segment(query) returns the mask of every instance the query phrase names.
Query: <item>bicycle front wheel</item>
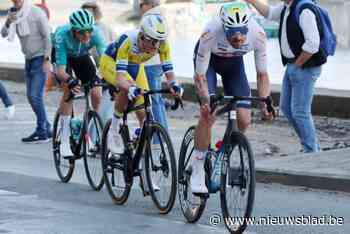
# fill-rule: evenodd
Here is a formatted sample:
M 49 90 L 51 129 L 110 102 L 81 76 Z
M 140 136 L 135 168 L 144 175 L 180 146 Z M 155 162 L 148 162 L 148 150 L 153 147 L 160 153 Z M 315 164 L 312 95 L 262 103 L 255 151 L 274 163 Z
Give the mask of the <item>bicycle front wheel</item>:
M 104 179 L 108 192 L 114 204 L 120 205 L 124 204 L 127 200 L 130 193 L 131 188 L 133 181 L 133 177 L 128 175 L 128 171 L 129 159 L 126 153 L 121 153 L 119 154 L 111 152 L 108 146 L 108 140 L 111 123 L 110 119 L 106 124 L 103 132 L 102 151 L 102 164 Z M 124 137 L 123 135 L 120 137 Z
M 53 155 L 55 166 L 58 176 L 62 182 L 67 183 L 69 182 L 73 174 L 75 166 L 75 162 L 72 158 L 68 158 L 66 159 L 61 155 L 60 148 L 61 143 L 62 125 L 60 122 L 60 114 L 57 112 L 54 119 L 53 128 L 53 136 L 52 143 L 53 151 Z
M 252 212 L 255 194 L 255 170 L 253 153 L 250 145 L 245 135 L 239 132 L 233 132 L 230 137 L 230 145 L 225 145 L 227 154 L 224 156 L 221 173 L 221 181 L 220 196 L 223 219 L 227 228 L 231 233 L 238 234 L 243 233 L 247 226 L 247 219 L 250 217 Z
M 177 170 L 174 149 L 167 131 L 158 123 L 152 123 L 150 126 L 150 134 L 145 145 L 146 149 L 145 164 L 146 179 L 153 202 L 159 210 L 161 214 L 166 214 L 170 212 L 175 202 L 176 194 Z
M 186 219 L 190 223 L 194 223 L 198 221 L 202 215 L 206 205 L 206 197 L 194 196 L 190 187 L 190 180 L 192 172 L 191 167 L 191 157 L 193 157 L 194 145 L 194 134 L 196 126 L 191 126 L 185 134 L 181 145 L 178 169 L 178 193 L 181 209 Z
M 104 182 L 103 177 L 103 173 L 101 165 L 102 145 L 102 137 L 103 127 L 101 119 L 95 111 L 89 111 L 85 118 L 84 125 L 84 131 L 83 146 L 84 162 L 85 170 L 88 181 L 90 185 L 94 190 L 99 191 L 103 186 Z

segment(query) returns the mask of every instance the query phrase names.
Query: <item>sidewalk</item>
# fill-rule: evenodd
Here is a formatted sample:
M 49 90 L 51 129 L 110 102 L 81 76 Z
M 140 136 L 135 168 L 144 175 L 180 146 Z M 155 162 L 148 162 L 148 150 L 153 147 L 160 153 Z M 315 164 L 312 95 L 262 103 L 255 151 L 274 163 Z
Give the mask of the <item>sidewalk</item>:
M 278 158 L 256 161 L 256 174 L 258 182 L 271 183 L 279 183 L 287 185 L 299 186 L 303 186 L 311 188 L 331 190 L 337 191 L 350 192 L 350 148 L 345 149 L 333 150 L 312 154 L 303 154 Z

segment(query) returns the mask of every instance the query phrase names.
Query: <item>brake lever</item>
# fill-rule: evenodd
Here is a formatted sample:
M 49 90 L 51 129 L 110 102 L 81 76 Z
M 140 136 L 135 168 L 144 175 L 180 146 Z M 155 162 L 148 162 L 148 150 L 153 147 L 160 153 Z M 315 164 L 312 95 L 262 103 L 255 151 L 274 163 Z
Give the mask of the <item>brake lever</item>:
M 173 111 L 178 109 L 179 107 L 179 105 L 182 109 L 183 110 L 184 110 L 183 103 L 181 98 L 175 98 L 175 101 L 173 105 L 171 105 L 170 109 L 173 110 Z

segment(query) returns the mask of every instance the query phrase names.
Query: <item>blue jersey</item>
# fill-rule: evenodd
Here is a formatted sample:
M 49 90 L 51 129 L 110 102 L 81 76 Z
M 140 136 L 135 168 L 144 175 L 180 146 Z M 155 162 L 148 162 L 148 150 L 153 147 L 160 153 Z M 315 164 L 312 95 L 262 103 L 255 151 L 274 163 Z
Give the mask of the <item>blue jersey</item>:
M 78 57 L 83 56 L 88 54 L 90 49 L 95 48 L 99 56 L 103 54 L 106 48 L 106 44 L 99 29 L 93 25 L 93 30 L 90 41 L 87 43 L 82 43 L 77 40 L 73 35 L 71 28 L 69 24 L 62 26 L 57 28 L 57 29 L 53 35 L 52 41 L 56 51 L 56 62 L 57 66 L 65 66 L 67 63 L 67 58 L 72 57 Z

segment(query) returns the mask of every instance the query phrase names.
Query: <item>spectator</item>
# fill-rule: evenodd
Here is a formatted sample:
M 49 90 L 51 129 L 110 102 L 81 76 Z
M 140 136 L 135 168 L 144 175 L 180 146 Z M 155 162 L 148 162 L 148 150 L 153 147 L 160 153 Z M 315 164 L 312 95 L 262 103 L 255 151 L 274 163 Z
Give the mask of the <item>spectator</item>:
M 3 103 L 5 106 L 5 118 L 8 119 L 12 119 L 15 113 L 15 105 L 13 103 L 6 90 L 1 81 L 0 83 L 0 98 L 1 98 Z
M 50 63 L 49 59 L 51 51 L 50 30 L 48 23 L 48 19 L 44 12 L 39 7 L 32 5 L 31 0 L 12 0 L 13 6 L 10 11 L 4 26 L 2 28 L 1 33 L 2 37 L 8 37 L 8 41 L 13 41 L 16 33 L 21 43 L 22 52 L 25 54 L 25 78 L 28 100 L 36 116 L 37 122 L 37 126 L 34 132 L 29 136 L 22 139 L 23 142 L 28 143 L 35 143 L 48 142 L 50 137 L 52 137 L 51 127 L 47 117 L 43 98 L 44 94 L 44 88 L 47 75 L 50 69 Z
M 163 75 L 160 59 L 158 54 L 145 63 L 145 71 L 148 79 L 149 85 L 151 89 L 160 89 Z M 152 110 L 155 120 L 162 124 L 162 126 L 168 129 L 168 124 L 166 115 L 165 106 L 164 100 L 160 94 L 152 95 Z M 153 14 L 161 14 L 160 1 L 158 0 L 141 0 L 139 5 L 140 7 L 140 12 L 142 16 Z
M 319 25 L 315 13 L 307 7 L 302 9 L 299 15 L 299 23 L 293 18 L 295 7 L 299 0 L 285 0 L 280 4 L 276 6 L 270 6 L 259 0 L 246 0 L 246 2 L 253 4 L 260 13 L 269 20 L 280 22 L 279 36 L 280 42 L 282 61 L 286 68 L 283 80 L 280 106 L 282 111 L 295 130 L 300 140 L 304 153 L 317 152 L 320 150 L 313 119 L 311 112 L 311 108 L 314 92 L 314 87 L 317 80 L 321 73 L 321 66 L 325 63 L 327 59 L 320 49 L 320 34 L 318 29 Z

